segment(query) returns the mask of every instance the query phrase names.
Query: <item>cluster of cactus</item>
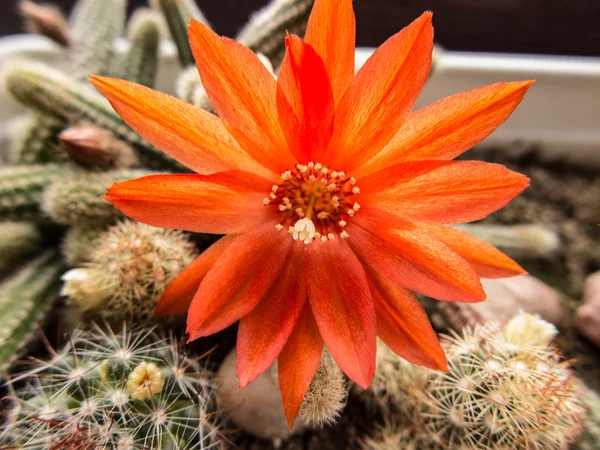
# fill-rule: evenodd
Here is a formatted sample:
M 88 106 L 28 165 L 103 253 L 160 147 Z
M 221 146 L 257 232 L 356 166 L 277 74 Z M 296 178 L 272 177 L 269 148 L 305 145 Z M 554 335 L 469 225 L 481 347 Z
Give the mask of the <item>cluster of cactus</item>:
M 0 170 L 0 230 L 4 230 L 0 242 L 0 275 L 9 277 L 0 282 L 0 305 L 11 304 L 13 308 L 0 308 L 1 332 L 12 337 L 0 346 L 0 366 L 4 367 L 18 356 L 25 342 L 31 337 L 58 295 L 45 287 L 34 292 L 14 287 L 28 270 L 27 259 L 45 246 L 53 254 L 54 270 L 42 272 L 53 280 L 49 285 L 60 287 L 60 277 L 67 267 L 80 267 L 80 271 L 66 276 L 68 286 L 86 293 L 98 279 L 101 287 L 85 303 L 89 306 L 92 298 L 103 298 L 93 309 L 101 312 L 120 311 L 109 319 L 147 318 L 165 286 L 195 256 L 195 249 L 186 236 L 172 231 L 138 227 L 133 222 L 108 229 L 124 217 L 102 198 L 109 186 L 115 182 L 159 172 L 184 172 L 188 170 L 142 139 L 116 114 L 108 103 L 86 80 L 91 74 L 111 76 L 153 87 L 158 73 L 160 43 L 167 30 L 176 45 L 182 70 L 180 78 L 189 80 L 182 99 L 210 109 L 210 103 L 198 76 L 187 37 L 187 26 L 191 18 L 208 23 L 193 0 L 151 0 L 151 7 L 138 10 L 126 24 L 127 0 L 78 0 L 69 18 L 64 18 L 57 7 L 21 0 L 19 7 L 30 31 L 42 34 L 58 43 L 62 50 L 55 65 L 19 58 L 3 63 L 2 83 L 5 91 L 26 108 L 27 113 L 6 127 L 10 132 L 10 149 Z M 313 0 L 274 0 L 240 34 L 243 43 L 271 57 L 278 64 L 285 49 L 284 32 L 304 29 Z M 127 253 L 109 252 L 107 246 L 120 238 L 118 245 L 128 246 Z M 136 233 L 143 241 L 126 243 L 123 233 L 127 230 Z M 125 32 L 127 45 L 117 52 L 116 40 Z M 82 286 L 83 273 L 92 274 Z M 135 280 L 122 284 L 125 274 Z M 133 262 L 124 255 L 134 255 Z M 37 258 L 31 264 L 41 264 Z
M 123 449 L 156 448 L 177 450 L 219 448 L 221 443 L 214 411 L 214 402 L 210 374 L 198 361 L 183 354 L 177 341 L 172 335 L 161 334 L 154 329 L 140 328 L 128 329 L 126 325 L 116 332 L 109 327 L 93 325 L 89 328 L 76 330 L 62 350 L 53 353 L 49 361 L 36 363 L 10 381 L 13 392 L 8 419 L 0 438 L 0 446 L 4 449 L 44 450 L 65 448 L 72 449 L 88 449 L 113 448 Z
M 389 350 L 382 348 L 378 358 L 378 374 L 374 381 L 372 391 L 363 393 L 370 403 L 382 407 L 388 420 L 376 436 L 365 441 L 365 449 L 378 450 L 395 448 L 434 449 L 456 448 L 467 449 L 561 449 L 579 438 L 586 418 L 586 408 L 582 401 L 586 393 L 582 384 L 572 373 L 568 362 L 562 361 L 558 351 L 549 344 L 556 333 L 554 326 L 532 315 L 521 313 L 502 328 L 489 324 L 445 338 L 443 343 L 448 360 L 448 372 L 436 372 L 410 365 L 397 358 Z

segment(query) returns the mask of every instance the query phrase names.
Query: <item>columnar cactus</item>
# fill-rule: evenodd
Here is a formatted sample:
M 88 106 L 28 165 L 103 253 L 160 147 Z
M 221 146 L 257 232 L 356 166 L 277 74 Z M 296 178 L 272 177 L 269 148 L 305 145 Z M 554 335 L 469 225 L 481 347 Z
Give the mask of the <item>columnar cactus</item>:
M 53 355 L 50 361 L 37 363 L 13 379 L 15 387 L 25 383 L 25 387 L 17 387 L 11 416 L 2 433 L 0 445 L 3 449 L 43 450 L 64 448 L 91 449 L 111 448 L 120 449 L 156 448 L 175 450 L 220 448 L 216 426 L 211 420 L 214 411 L 210 376 L 197 360 L 182 353 L 173 336 L 164 336 L 151 329 L 129 329 L 125 326 L 116 330 L 107 327 L 93 326 L 89 331 L 77 329 L 63 349 Z
M 0 222 L 0 275 L 13 269 L 28 256 L 35 252 L 42 240 L 41 235 L 37 227 L 30 223 L 26 222 Z
M 42 321 L 46 313 L 52 306 L 57 295 L 60 284 L 59 276 L 64 269 L 58 257 L 53 251 L 48 251 L 24 266 L 11 277 L 3 281 L 0 285 L 0 371 L 6 369 L 8 365 L 18 357 L 25 346 L 32 338 L 36 329 Z
M 81 306 L 113 321 L 129 317 L 140 322 L 151 318 L 158 299 L 166 287 L 180 271 L 192 262 L 197 253 L 194 244 L 189 241 L 187 235 L 179 231 L 156 228 L 133 221 L 125 221 L 114 226 L 100 236 L 91 254 L 90 261 L 85 267 L 72 270 L 63 277 L 66 281 L 62 292 Z

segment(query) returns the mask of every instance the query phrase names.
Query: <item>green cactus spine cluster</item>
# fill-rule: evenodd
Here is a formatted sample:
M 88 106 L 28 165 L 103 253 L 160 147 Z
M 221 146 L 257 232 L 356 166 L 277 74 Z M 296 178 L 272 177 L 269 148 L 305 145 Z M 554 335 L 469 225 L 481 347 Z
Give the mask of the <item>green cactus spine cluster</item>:
M 47 312 L 53 306 L 53 301 L 57 296 L 60 285 L 60 274 L 64 268 L 54 251 L 48 251 L 42 255 L 34 259 L 0 284 L 0 370 L 6 369 L 10 363 L 18 357 L 25 346 L 33 337 L 37 326 L 41 324 Z
M 40 207 L 43 193 L 47 186 L 56 180 L 60 180 L 72 172 L 68 167 L 52 164 L 42 165 L 7 166 L 0 167 L 0 215 L 4 220 L 40 222 L 49 220 Z
M 42 202 L 42 208 L 45 212 L 54 222 L 65 225 L 97 224 L 110 222 L 121 216 L 121 213 L 102 197 L 113 183 L 140 177 L 151 174 L 152 172 L 141 170 L 121 170 L 116 171 L 92 173 L 82 172 L 76 173 L 48 185 L 44 192 Z
M 108 327 L 93 326 L 90 330 L 76 330 L 65 347 L 54 355 L 50 361 L 38 363 L 13 379 L 14 385 L 25 382 L 25 387 L 15 389 L 16 398 L 9 419 L 0 439 L 2 449 L 44 450 L 53 448 L 90 449 L 139 449 L 197 450 L 219 448 L 217 426 L 210 421 L 214 405 L 209 374 L 199 362 L 182 353 L 175 339 L 151 329 L 112 329 Z

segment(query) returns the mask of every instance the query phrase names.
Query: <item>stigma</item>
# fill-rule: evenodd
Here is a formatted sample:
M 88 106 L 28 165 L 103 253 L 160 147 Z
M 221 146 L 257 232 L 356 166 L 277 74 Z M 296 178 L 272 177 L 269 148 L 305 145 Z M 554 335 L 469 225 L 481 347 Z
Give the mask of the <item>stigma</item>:
M 360 206 L 356 201 L 356 196 L 361 193 L 355 179 L 346 175 L 343 171 L 336 171 L 326 167 L 319 163 L 310 162 L 306 165 L 298 164 L 292 170 L 288 170 L 281 174 L 281 183 L 273 186 L 271 190 L 263 200 L 264 206 L 276 208 L 280 221 L 275 227 L 280 231 L 286 228 L 293 239 L 309 244 L 316 240 L 324 242 L 337 238 L 346 239 L 350 237 L 345 228 L 348 222 L 359 211 Z

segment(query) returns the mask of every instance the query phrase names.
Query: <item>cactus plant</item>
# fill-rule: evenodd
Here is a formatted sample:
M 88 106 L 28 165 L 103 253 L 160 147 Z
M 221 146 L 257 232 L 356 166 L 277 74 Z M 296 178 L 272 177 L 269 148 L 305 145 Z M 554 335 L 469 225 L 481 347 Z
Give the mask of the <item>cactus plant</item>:
M 23 267 L 11 277 L 0 284 L 0 370 L 4 370 L 11 362 L 17 358 L 24 347 L 32 338 L 35 330 L 51 307 L 53 303 L 54 296 L 58 293 L 59 281 L 59 275 L 63 269 L 59 259 L 54 252 L 48 251 Z
M 285 37 L 287 32 L 303 36 L 305 31 L 308 18 L 315 0 L 273 0 L 265 7 L 253 15 L 248 23 L 237 36 L 236 40 L 258 53 L 266 55 L 271 61 L 274 67 L 278 68 L 282 61 L 285 54 Z
M 435 449 L 459 448 L 470 449 L 564 449 L 567 444 L 576 440 L 581 431 L 586 412 L 581 400 L 583 392 L 580 383 L 571 372 L 568 362 L 561 361 L 558 351 L 549 345 L 556 332 L 554 326 L 534 316 L 523 313 L 510 320 L 500 331 L 495 325 L 486 325 L 464 330 L 462 335 L 455 334 L 445 338 L 443 343 L 448 359 L 448 372 L 435 372 L 409 365 L 398 358 L 394 362 L 396 369 L 383 371 L 378 364 L 379 377 L 387 379 L 384 385 L 387 390 L 381 390 L 370 400 L 393 412 L 393 417 L 400 426 L 385 425 L 386 430 L 368 441 L 366 448 L 375 450 L 384 449 L 394 436 L 410 436 L 412 448 Z M 403 427 L 411 432 L 396 433 Z M 385 359 L 395 359 L 390 351 Z M 381 381 L 374 386 L 382 385 Z
M 0 222 L 0 275 L 12 269 L 26 258 L 32 254 L 41 243 L 41 235 L 37 227 L 30 223 L 26 222 Z
M 182 354 L 174 337 L 162 335 L 155 330 L 122 328 L 117 330 L 96 325 L 89 330 L 76 330 L 65 347 L 54 355 L 50 361 L 37 363 L 11 381 L 16 385 L 25 383 L 25 387 L 16 388 L 16 396 L 9 420 L 2 433 L 0 444 L 5 449 L 42 450 L 64 448 L 91 449 L 110 448 L 121 449 L 156 448 L 176 450 L 218 448 L 220 444 L 216 426 L 211 420 L 213 401 L 209 374 L 196 359 Z
M 102 198 L 109 186 L 113 183 L 150 174 L 151 172 L 140 170 L 123 170 L 119 171 L 101 172 L 92 174 L 84 172 L 73 174 L 48 185 L 44 192 L 42 200 L 42 209 L 57 223 L 67 225 L 96 224 L 110 222 L 121 216 L 120 212 Z
M 156 78 L 158 63 L 158 55 L 161 33 L 161 19 L 160 15 L 153 11 L 148 9 L 141 9 L 135 12 L 128 25 L 127 33 L 130 44 L 129 49 L 120 56 L 116 65 L 112 71 L 111 75 L 115 77 L 138 83 L 149 87 L 153 86 Z
M 12 166 L 0 166 L 0 216 L 5 220 L 28 221 L 40 222 L 49 220 L 40 207 L 43 191 L 52 181 L 59 179 L 72 171 L 67 167 L 50 164 L 46 165 Z
M 179 231 L 156 228 L 133 221 L 125 221 L 114 226 L 100 236 L 91 254 L 90 261 L 84 268 L 75 269 L 65 274 L 66 283 L 63 289 L 63 294 L 69 296 L 74 302 L 111 320 L 121 320 L 125 318 L 133 318 L 138 321 L 145 321 L 152 317 L 153 311 L 158 299 L 166 287 L 180 271 L 192 262 L 197 253 L 194 244 L 189 241 L 187 235 Z
M 61 246 L 61 253 L 64 259 L 69 266 L 74 267 L 90 261 L 94 246 L 101 234 L 105 231 L 105 227 L 94 224 L 89 225 L 78 225 L 72 226 L 65 234 Z
M 588 419 L 584 424 L 584 432 L 574 446 L 574 450 L 594 450 L 600 448 L 600 396 L 595 392 L 585 387 L 586 391 L 582 398 L 588 414 Z

